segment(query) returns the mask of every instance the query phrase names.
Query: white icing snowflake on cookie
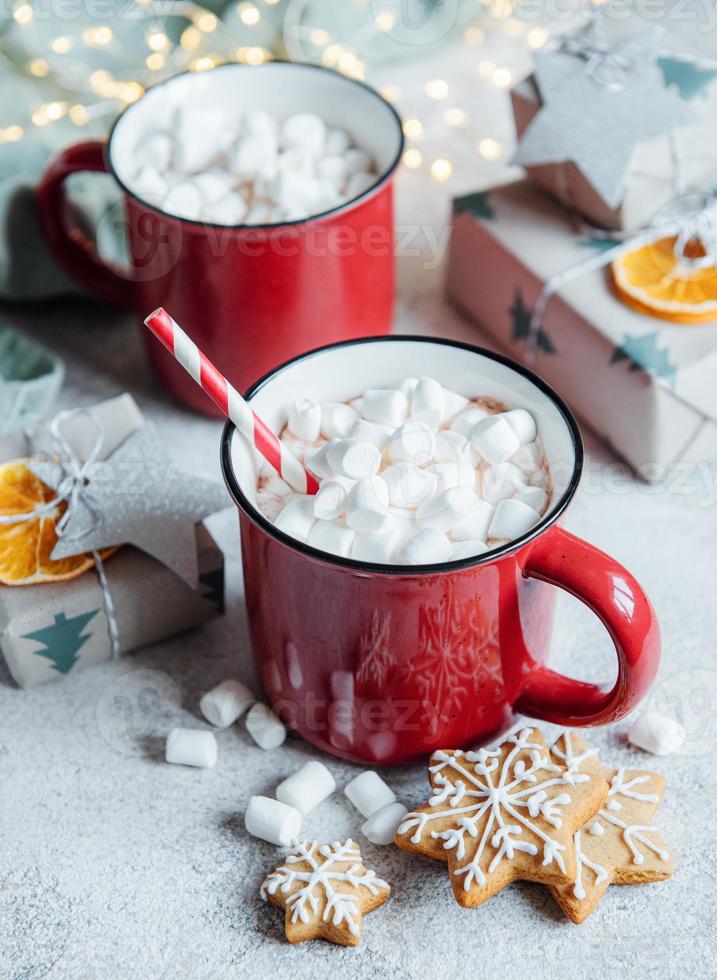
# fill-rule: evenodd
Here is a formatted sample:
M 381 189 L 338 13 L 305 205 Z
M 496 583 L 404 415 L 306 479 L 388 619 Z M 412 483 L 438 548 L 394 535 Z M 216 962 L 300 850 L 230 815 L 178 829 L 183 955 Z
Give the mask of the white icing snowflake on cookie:
M 425 805 L 405 817 L 396 834 L 397 845 L 448 862 L 454 894 L 460 904 L 471 907 L 481 904 L 510 882 L 519 878 L 546 882 L 571 880 L 576 870 L 573 834 L 583 821 L 595 813 L 606 794 L 605 781 L 588 773 L 574 772 L 551 758 L 541 734 L 533 729 L 526 729 L 506 739 L 496 750 L 440 751 L 433 754 L 428 770 L 434 793 Z
M 582 922 L 594 910 L 610 883 L 643 883 L 663 880 L 671 876 L 675 867 L 668 850 L 657 830 L 650 822 L 659 806 L 664 788 L 664 777 L 653 772 L 609 768 L 600 762 L 597 751 L 589 748 L 581 736 L 566 731 L 556 742 L 551 751 L 552 757 L 563 763 L 576 775 L 589 773 L 606 778 L 609 783 L 608 797 L 603 806 L 585 827 L 576 832 L 574 839 L 578 867 L 570 885 L 551 886 L 551 891 L 561 907 L 574 922 Z
M 390 894 L 390 885 L 362 864 L 360 849 L 352 839 L 343 842 L 323 843 L 308 840 L 297 844 L 281 866 L 269 874 L 262 884 L 260 893 L 262 898 L 285 910 L 285 929 L 288 940 L 293 943 L 321 937 L 342 945 L 355 946 L 360 938 L 363 913 L 371 911 L 385 902 Z

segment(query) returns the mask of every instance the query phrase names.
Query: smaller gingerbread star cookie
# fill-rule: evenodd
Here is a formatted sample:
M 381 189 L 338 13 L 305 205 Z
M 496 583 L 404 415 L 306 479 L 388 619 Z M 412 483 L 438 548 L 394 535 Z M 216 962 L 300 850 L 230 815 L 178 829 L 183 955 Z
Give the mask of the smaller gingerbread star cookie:
M 344 946 L 356 946 L 360 940 L 363 915 L 382 905 L 390 896 L 390 886 L 363 865 L 359 846 L 349 838 L 346 842 L 321 843 L 308 840 L 297 844 L 281 866 L 267 876 L 261 887 L 262 898 L 285 910 L 285 933 L 289 942 L 294 943 L 319 938 Z
M 405 817 L 394 837 L 398 847 L 446 862 L 456 902 L 465 907 L 478 907 L 514 880 L 525 880 L 558 884 L 573 881 L 577 867 L 573 838 L 575 831 L 596 813 L 607 797 L 607 782 L 599 775 L 572 771 L 551 757 L 540 731 L 527 728 L 507 738 L 497 749 L 472 751 L 442 750 L 432 754 L 429 770 L 433 794 L 427 803 Z
M 609 783 L 608 797 L 604 805 L 592 819 L 574 835 L 578 869 L 570 883 L 549 886 L 551 893 L 565 914 L 575 923 L 581 923 L 593 912 L 610 884 L 638 884 L 665 880 L 673 874 L 674 864 L 666 845 L 651 822 L 660 804 L 665 784 L 664 776 L 650 771 L 614 769 L 604 765 L 581 737 L 566 731 L 556 742 L 551 751 L 553 758 L 562 762 L 574 773 L 588 773 L 604 777 Z

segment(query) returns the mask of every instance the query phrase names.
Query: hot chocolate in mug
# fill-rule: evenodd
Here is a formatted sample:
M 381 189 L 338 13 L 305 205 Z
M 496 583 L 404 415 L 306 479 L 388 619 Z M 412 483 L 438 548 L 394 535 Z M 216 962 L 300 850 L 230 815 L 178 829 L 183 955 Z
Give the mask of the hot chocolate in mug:
M 440 748 L 455 748 L 492 739 L 511 726 L 516 712 L 563 725 L 587 726 L 611 723 L 631 711 L 647 691 L 659 664 L 660 636 L 656 615 L 638 583 L 617 561 L 561 528 L 561 520 L 577 488 L 583 462 L 582 441 L 575 418 L 556 393 L 529 370 L 494 353 L 458 343 L 415 337 L 367 339 L 324 347 L 290 361 L 270 372 L 246 394 L 253 407 L 277 432 L 285 425 L 289 404 L 306 395 L 319 402 L 348 400 L 368 388 L 394 386 L 407 376 L 429 376 L 467 397 L 487 396 L 514 408 L 527 408 L 535 417 L 552 473 L 553 491 L 550 505 L 537 524 L 522 536 L 479 556 L 432 565 L 376 565 L 321 552 L 275 528 L 256 506 L 257 467 L 252 449 L 228 422 L 221 441 L 224 478 L 239 510 L 248 621 L 253 652 L 265 692 L 277 711 L 292 728 L 319 748 L 347 759 L 372 765 L 401 763 Z M 561 675 L 547 666 L 556 586 L 570 592 L 595 612 L 614 641 L 618 665 L 616 682 L 607 688 Z
M 392 106 L 369 86 L 330 70 L 310 65 L 271 62 L 261 66 L 225 65 L 206 72 L 181 74 L 156 85 L 120 115 L 107 141 L 91 140 L 65 149 L 51 161 L 38 188 L 38 210 L 48 244 L 71 277 L 103 299 L 143 313 L 164 304 L 240 391 L 244 389 L 281 360 L 323 344 L 390 331 L 393 314 L 394 266 L 393 178 L 404 148 L 401 121 Z M 133 191 L 137 148 L 144 136 L 171 128 L 174 111 L 184 104 L 214 112 L 223 107 L 228 119 L 247 109 L 263 109 L 280 121 L 297 112 L 316 112 L 331 126 L 347 127 L 356 144 L 371 154 L 377 170 L 374 183 L 355 197 L 315 216 L 263 225 L 218 224 L 179 217 L 168 210 L 165 198 Z M 130 259 L 129 269 L 108 265 L 73 219 L 64 187 L 68 177 L 81 171 L 110 173 L 123 192 L 122 207 L 107 218 L 124 227 Z M 177 399 L 202 412 L 218 413 L 201 388 L 189 383 L 182 368 L 150 333 L 144 331 L 152 364 L 159 378 Z

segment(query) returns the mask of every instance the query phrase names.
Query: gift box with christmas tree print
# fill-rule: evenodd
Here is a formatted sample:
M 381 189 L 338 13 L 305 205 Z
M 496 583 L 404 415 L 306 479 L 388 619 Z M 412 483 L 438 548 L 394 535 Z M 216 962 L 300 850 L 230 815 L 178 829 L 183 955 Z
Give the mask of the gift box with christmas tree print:
M 576 412 L 649 482 L 663 479 L 669 469 L 682 464 L 717 459 L 717 388 L 713 380 L 717 355 L 717 320 L 699 325 L 669 322 L 632 308 L 617 296 L 606 259 L 606 249 L 615 249 L 614 243 L 577 229 L 569 213 L 528 181 L 455 199 L 447 284 L 449 296 L 518 361 L 524 361 L 558 390 Z M 532 317 L 536 302 L 549 282 L 557 288 L 538 323 Z
M 661 52 L 655 35 L 649 31 L 608 43 L 597 39 L 590 29 L 564 39 L 553 49 L 535 54 L 535 72 L 512 90 L 511 99 L 519 145 L 514 161 L 523 165 L 531 180 L 550 192 L 558 200 L 601 228 L 630 231 L 649 225 L 657 214 L 687 189 L 711 190 L 717 182 L 717 159 L 712 138 L 717 120 L 717 61 L 708 69 L 689 57 Z
M 65 413 L 28 435 L 16 432 L 0 440 L 0 648 L 15 681 L 23 687 L 52 680 L 194 627 L 224 612 L 224 558 L 201 519 L 226 505 L 226 494 L 221 485 L 180 473 L 166 454 L 130 396 L 124 395 L 77 413 Z

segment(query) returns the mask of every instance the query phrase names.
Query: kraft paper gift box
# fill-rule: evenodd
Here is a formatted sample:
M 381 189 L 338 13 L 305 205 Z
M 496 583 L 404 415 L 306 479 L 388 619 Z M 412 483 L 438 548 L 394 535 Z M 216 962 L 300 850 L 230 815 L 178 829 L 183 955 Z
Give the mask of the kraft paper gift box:
M 518 361 L 525 361 L 563 396 L 571 407 L 644 479 L 655 483 L 679 465 L 717 459 L 717 325 L 678 325 L 635 312 L 620 301 L 611 288 L 609 268 L 584 272 L 563 286 L 549 302 L 536 343 L 527 351 L 531 312 L 546 283 L 555 275 L 577 266 L 606 245 L 605 241 L 576 231 L 569 214 L 540 189 L 525 181 L 455 199 L 447 284 L 449 296 Z
M 107 609 L 97 570 L 93 568 L 71 580 L 22 586 L 0 586 L 0 649 L 16 682 L 23 688 L 57 678 L 111 658 L 113 654 Z M 202 521 L 189 524 L 191 576 L 180 574 L 141 548 L 126 544 L 103 563 L 118 634 L 118 652 L 124 654 L 201 624 L 224 612 L 224 556 Z M 93 407 L 89 412 L 103 424 L 105 454 L 108 458 L 133 434 L 145 426 L 140 411 L 131 397 L 126 394 Z M 96 435 L 82 415 L 68 422 L 67 437 L 79 459 L 88 457 Z M 0 463 L 28 456 L 28 447 L 23 434 L 15 433 L 0 439 Z M 223 487 L 201 480 L 201 486 L 209 489 L 205 512 L 219 509 L 226 504 Z M 45 435 L 40 435 L 33 447 L 33 456 L 44 446 Z
M 572 161 L 554 162 L 524 167 L 532 181 L 546 190 L 564 205 L 577 211 L 596 226 L 606 229 L 631 232 L 650 224 L 657 214 L 671 203 L 676 196 L 675 179 L 675 163 L 669 134 L 663 134 L 636 144 L 624 181 L 624 192 L 621 200 L 616 206 L 604 200 L 581 170 Z M 717 188 L 717 150 L 714 144 L 714 134 L 717 123 L 717 85 L 709 92 L 685 105 L 697 107 L 698 119 L 676 130 L 675 136 L 680 158 L 681 182 L 684 186 L 709 192 Z M 531 76 L 511 90 L 511 102 L 518 141 L 543 105 L 535 78 Z

